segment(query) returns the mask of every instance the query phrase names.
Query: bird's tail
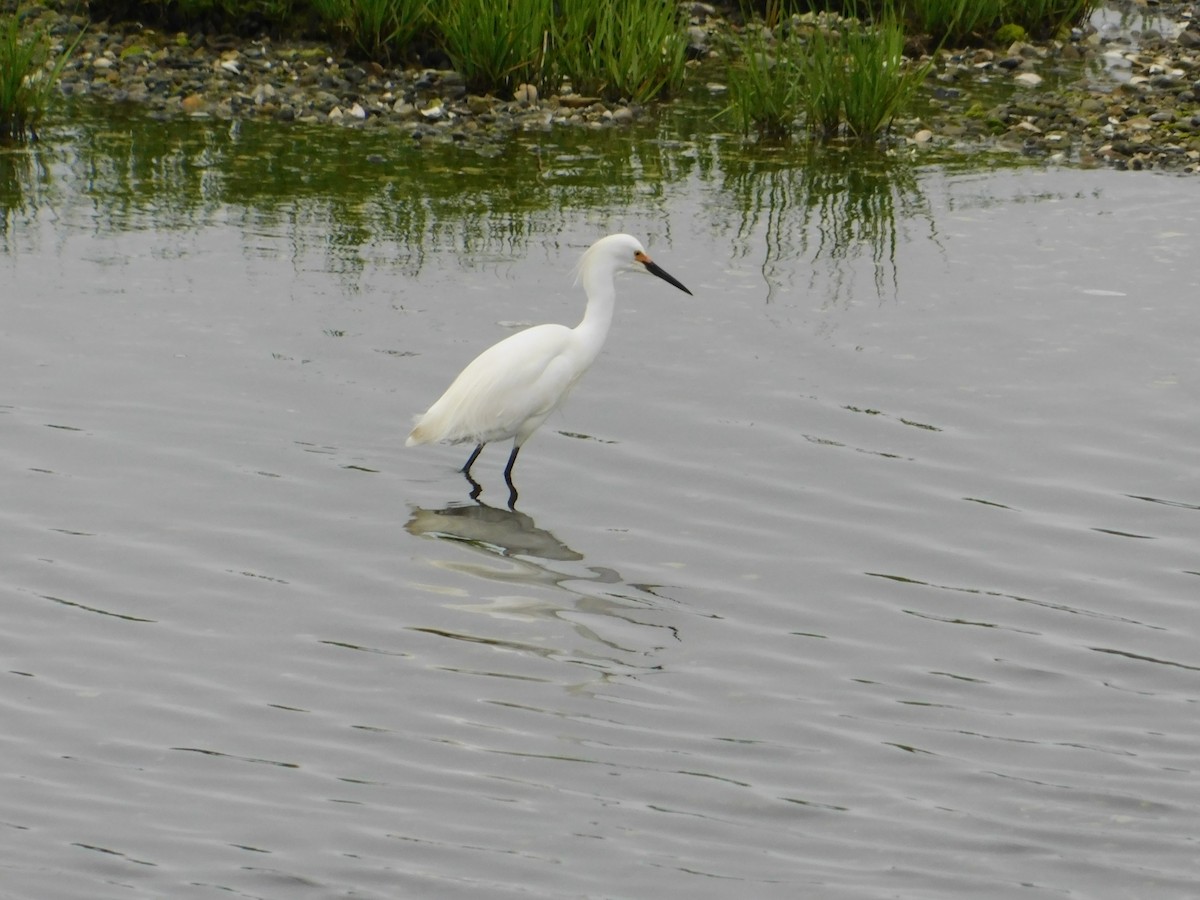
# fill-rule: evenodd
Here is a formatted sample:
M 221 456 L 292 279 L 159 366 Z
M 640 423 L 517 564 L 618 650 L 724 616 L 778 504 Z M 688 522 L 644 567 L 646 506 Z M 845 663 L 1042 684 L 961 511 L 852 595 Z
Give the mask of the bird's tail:
M 435 439 L 430 427 L 422 421 L 418 420 L 405 442 L 405 447 L 411 447 L 428 443 Z

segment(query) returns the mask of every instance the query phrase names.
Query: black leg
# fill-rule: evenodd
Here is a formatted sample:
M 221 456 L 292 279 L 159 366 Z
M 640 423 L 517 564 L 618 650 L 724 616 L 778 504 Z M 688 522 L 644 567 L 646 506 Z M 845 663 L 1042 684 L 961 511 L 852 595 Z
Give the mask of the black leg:
M 511 510 L 515 507 L 515 503 L 518 497 L 518 492 L 512 480 L 512 471 L 520 449 L 520 446 L 514 446 L 504 472 L 505 481 L 510 490 L 508 505 Z
M 514 447 L 511 453 L 504 472 L 506 482 L 511 487 L 512 482 L 511 479 L 512 471 L 520 449 L 520 447 Z
M 481 442 L 476 447 L 469 457 L 467 461 L 460 471 L 464 474 L 469 475 L 472 466 L 484 448 L 485 444 Z

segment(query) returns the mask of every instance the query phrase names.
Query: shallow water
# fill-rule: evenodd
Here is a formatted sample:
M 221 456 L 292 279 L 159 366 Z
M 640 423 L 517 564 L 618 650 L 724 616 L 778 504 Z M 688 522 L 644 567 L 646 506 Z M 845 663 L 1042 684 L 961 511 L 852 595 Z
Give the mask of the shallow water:
M 393 137 L 113 119 L 0 161 L 2 305 L 0 417 L 4 798 L 0 808 L 0 895 L 10 898 L 239 897 L 1194 897 L 1200 680 L 1195 603 L 1200 588 L 1197 390 L 1199 188 L 1190 180 L 1102 171 L 914 169 L 741 153 L 731 142 L 666 133 L 527 134 L 497 159 L 397 145 Z M 469 447 L 402 449 L 407 426 L 475 352 L 523 323 L 577 320 L 583 304 L 569 274 L 584 246 L 610 230 L 631 230 L 695 298 L 648 278 L 624 278 L 609 344 L 568 405 L 522 451 L 517 511 L 503 509 L 500 446 L 480 458 L 481 506 L 457 471 Z

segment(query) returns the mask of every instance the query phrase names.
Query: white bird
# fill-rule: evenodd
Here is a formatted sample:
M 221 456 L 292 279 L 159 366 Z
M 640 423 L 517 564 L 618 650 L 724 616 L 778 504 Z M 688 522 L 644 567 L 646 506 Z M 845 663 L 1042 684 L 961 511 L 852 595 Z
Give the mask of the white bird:
M 583 319 L 574 329 L 554 323 L 534 326 L 507 337 L 479 354 L 458 376 L 440 398 L 418 419 L 405 444 L 476 442 L 476 446 L 461 471 L 470 479 L 470 469 L 487 443 L 512 438 L 512 448 L 504 474 L 512 507 L 517 495 L 512 482 L 512 470 L 522 445 L 563 401 L 600 352 L 611 325 L 615 295 L 615 273 L 626 268 L 642 268 L 690 295 L 691 291 L 652 261 L 638 240 L 627 234 L 613 234 L 596 241 L 583 255 L 577 272 L 588 299 Z

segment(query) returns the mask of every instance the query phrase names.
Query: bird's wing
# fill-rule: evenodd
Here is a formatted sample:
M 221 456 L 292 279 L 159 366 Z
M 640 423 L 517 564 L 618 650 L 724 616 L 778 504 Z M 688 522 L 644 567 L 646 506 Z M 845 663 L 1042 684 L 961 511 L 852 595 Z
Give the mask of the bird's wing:
M 493 420 L 518 424 L 531 416 L 546 413 L 558 403 L 571 380 L 567 364 L 571 330 L 562 325 L 541 325 L 518 333 L 495 345 L 479 357 L 481 381 L 477 393 Z
M 422 431 L 424 440 L 453 442 L 469 440 L 485 442 L 513 437 L 527 420 L 545 416 L 559 403 L 571 385 L 574 374 L 569 362 L 571 329 L 558 325 L 540 325 L 517 333 L 490 347 L 468 364 L 442 396 L 421 419 L 416 430 Z

